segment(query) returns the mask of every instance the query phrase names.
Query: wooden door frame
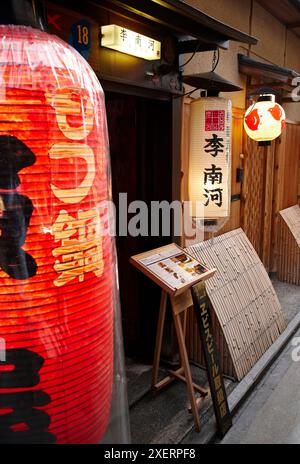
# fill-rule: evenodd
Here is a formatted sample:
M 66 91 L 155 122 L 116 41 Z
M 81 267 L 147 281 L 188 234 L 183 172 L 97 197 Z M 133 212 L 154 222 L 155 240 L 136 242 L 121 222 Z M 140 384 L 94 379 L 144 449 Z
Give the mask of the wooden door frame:
M 261 177 L 263 180 L 261 202 L 262 200 L 262 206 L 260 216 L 260 223 L 256 225 L 260 227 L 259 236 L 259 249 L 256 250 L 267 271 L 269 271 L 270 265 L 271 242 L 272 230 L 272 222 L 274 206 L 274 183 L 275 161 L 275 141 L 269 146 L 261 147 L 260 152 L 260 156 L 263 157 L 262 164 L 263 173 Z M 246 226 L 246 203 L 248 199 L 245 195 L 247 191 L 244 183 L 242 183 L 241 192 L 242 201 L 241 204 L 241 225 L 246 234 L 248 233 Z M 245 155 L 244 166 L 244 171 L 248 170 L 246 163 L 255 162 L 251 160 L 251 153 L 247 146 L 247 135 L 244 130 L 243 135 L 243 151 Z M 247 237 L 252 241 L 251 240 L 251 236 Z
M 181 135 L 182 107 L 182 100 L 183 96 L 178 96 L 163 90 L 153 89 L 149 89 L 137 86 L 133 86 L 112 80 L 100 80 L 104 93 L 109 92 L 151 99 L 155 100 L 168 101 L 172 104 L 172 183 L 172 201 L 181 201 Z M 174 242 L 180 244 L 181 238 L 175 235 L 173 230 L 172 237 Z
M 169 168 L 172 169 L 171 188 L 172 201 L 180 200 L 181 172 L 181 153 L 180 149 L 181 145 L 181 105 L 182 99 L 167 92 L 146 89 L 138 86 L 132 86 L 118 82 L 101 80 L 101 84 L 103 88 L 104 92 L 108 92 L 123 95 L 146 98 L 159 101 L 168 101 L 171 103 L 172 133 L 171 148 L 172 146 L 172 166 Z M 167 317 L 166 322 L 162 352 L 163 360 L 171 365 L 172 365 L 178 361 L 177 356 L 177 347 L 175 334 L 171 319 Z M 176 243 L 180 244 L 180 237 L 174 236 L 174 230 L 172 240 Z

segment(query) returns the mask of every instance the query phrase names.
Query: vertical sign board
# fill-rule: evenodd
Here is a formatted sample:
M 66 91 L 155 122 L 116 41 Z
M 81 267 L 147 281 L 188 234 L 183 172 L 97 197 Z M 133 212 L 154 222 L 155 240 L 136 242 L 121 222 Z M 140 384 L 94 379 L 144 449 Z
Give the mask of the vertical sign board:
M 200 282 L 191 287 L 193 301 L 198 324 L 198 328 L 204 353 L 207 372 L 217 424 L 218 431 L 222 437 L 225 435 L 232 425 L 232 420 L 230 411 L 228 405 L 227 396 L 225 388 L 219 360 L 219 354 L 217 350 L 212 330 L 212 324 L 209 306 L 206 294 L 204 282 Z
M 191 103 L 190 144 L 189 169 L 189 197 L 192 202 L 193 210 L 193 216 L 197 217 L 196 201 L 202 203 L 204 207 L 204 218 L 210 219 L 225 218 L 230 215 L 231 143 L 231 101 L 222 98 L 208 97 L 197 99 Z
M 90 22 L 86 19 L 82 19 L 72 24 L 71 29 L 71 33 L 69 38 L 69 42 L 87 61 L 90 54 L 92 42 L 92 27 Z

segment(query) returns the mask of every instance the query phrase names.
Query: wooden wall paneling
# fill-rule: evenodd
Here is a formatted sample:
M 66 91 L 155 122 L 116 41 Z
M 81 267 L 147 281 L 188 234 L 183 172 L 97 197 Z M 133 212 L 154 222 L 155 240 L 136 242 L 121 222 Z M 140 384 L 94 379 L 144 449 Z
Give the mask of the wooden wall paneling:
M 259 255 L 267 270 L 272 272 L 276 271 L 278 224 L 278 212 L 282 209 L 295 204 L 299 201 L 298 196 L 298 187 L 299 181 L 298 176 L 300 160 L 300 125 L 289 121 L 281 137 L 272 143 L 270 147 L 259 147 L 257 143 L 245 136 L 245 176 L 242 188 L 242 227 Z
M 264 212 L 265 204 L 264 200 L 265 184 L 265 178 L 266 166 L 264 152 L 264 147 L 259 147 L 257 142 L 252 140 L 244 133 L 244 181 L 242 185 L 242 227 L 255 249 L 259 256 L 262 257 L 262 237 Z
M 274 170 L 273 193 L 272 227 L 271 230 L 271 248 L 269 268 L 269 272 L 276 272 L 277 268 L 277 262 L 278 258 L 277 253 L 277 243 L 280 230 L 278 214 L 281 208 L 284 184 L 283 179 L 282 172 L 284 169 L 284 165 L 286 145 L 286 131 L 284 131 L 280 137 L 275 141 L 274 162 Z
M 184 97 L 182 100 L 182 119 L 181 142 L 181 197 L 182 201 L 186 201 L 189 197 L 188 186 L 189 159 L 189 136 L 190 114 L 190 104 L 192 101 L 192 99 L 188 97 Z
M 287 123 L 286 128 L 286 142 L 285 163 L 284 178 L 283 201 L 281 209 L 287 208 L 296 204 L 298 200 L 298 178 L 297 174 L 298 172 L 300 160 L 300 124 Z
M 190 116 L 190 105 L 193 99 L 189 97 L 182 97 L 181 122 L 181 201 L 183 202 L 189 200 L 189 175 L 189 138 Z M 181 246 L 185 246 L 186 237 L 185 237 L 183 229 L 181 240 Z M 188 320 L 193 317 L 189 314 L 188 315 Z
M 297 194 L 297 198 L 298 202 L 297 200 L 298 205 L 300 205 L 300 158 L 298 161 L 298 185 Z
M 283 257 L 278 255 L 278 246 L 280 246 L 280 234 L 282 231 L 279 214 L 280 211 L 296 204 L 300 204 L 299 200 L 300 172 L 300 124 L 288 120 L 285 128 L 280 138 L 276 140 L 275 150 L 274 175 L 273 202 L 271 241 L 271 248 L 270 271 L 275 272 L 279 265 L 282 270 L 281 259 L 287 259 L 287 256 Z
M 276 146 L 276 187 L 275 191 L 276 203 L 276 208 L 277 212 L 292 206 L 298 202 L 299 168 L 300 170 L 300 124 L 289 121 L 286 125 L 286 129 L 282 134 L 280 141 Z
M 276 142 L 275 163 L 275 175 L 274 182 L 275 204 L 275 208 L 277 213 L 282 209 L 284 192 L 284 186 L 285 166 L 285 162 L 287 143 L 287 128 L 282 134 L 279 139 L 278 138 Z
M 274 164 L 276 144 L 273 142 L 270 147 L 265 147 L 264 153 L 265 161 L 265 171 L 264 206 L 264 212 L 262 226 L 262 245 L 261 258 L 268 272 L 270 269 L 270 262 L 272 230 L 273 208 L 274 179 Z
M 278 223 L 279 227 L 278 240 L 278 257 L 277 268 L 279 280 L 293 284 L 300 285 L 300 208 L 298 204 L 291 207 L 281 211 L 280 210 Z

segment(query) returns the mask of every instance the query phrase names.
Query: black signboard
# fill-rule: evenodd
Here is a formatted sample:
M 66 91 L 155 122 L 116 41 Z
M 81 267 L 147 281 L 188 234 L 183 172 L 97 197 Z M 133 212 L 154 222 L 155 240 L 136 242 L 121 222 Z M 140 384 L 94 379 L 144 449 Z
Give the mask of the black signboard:
M 207 372 L 211 393 L 218 431 L 221 436 L 224 436 L 232 425 L 232 420 L 230 411 L 228 405 L 227 397 L 219 360 L 219 354 L 216 347 L 212 329 L 212 322 L 208 300 L 206 294 L 204 282 L 199 282 L 192 287 L 192 294 L 195 311 L 202 345 L 204 354 Z

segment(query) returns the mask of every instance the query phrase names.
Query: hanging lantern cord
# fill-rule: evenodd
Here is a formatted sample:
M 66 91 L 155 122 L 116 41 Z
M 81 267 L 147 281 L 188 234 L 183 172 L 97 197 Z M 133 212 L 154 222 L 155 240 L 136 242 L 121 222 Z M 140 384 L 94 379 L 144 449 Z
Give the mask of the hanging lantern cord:
M 212 72 L 214 72 L 219 62 L 220 57 L 220 53 L 219 48 L 216 50 L 214 50 L 212 62 Z
M 198 88 L 196 88 L 182 95 L 176 96 L 174 97 L 176 98 L 180 98 L 192 95 L 192 94 L 198 90 L 200 89 Z
M 180 66 L 179 67 L 179 72 L 182 74 L 183 69 L 186 65 L 190 63 L 198 51 L 200 47 L 201 43 L 200 41 L 199 41 L 196 48 L 189 59 L 184 63 Z M 197 90 L 198 90 L 197 88 L 193 90 L 186 93 L 186 94 L 178 96 L 177 98 L 186 97 L 184 96 L 189 96 Z
M 196 48 L 189 59 L 186 62 L 179 66 L 179 68 L 181 71 L 183 67 L 184 68 L 187 64 L 191 62 L 195 55 L 198 51 L 200 47 L 201 43 L 200 41 L 199 41 Z

